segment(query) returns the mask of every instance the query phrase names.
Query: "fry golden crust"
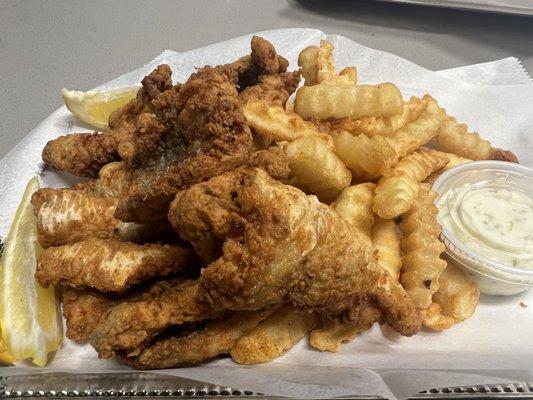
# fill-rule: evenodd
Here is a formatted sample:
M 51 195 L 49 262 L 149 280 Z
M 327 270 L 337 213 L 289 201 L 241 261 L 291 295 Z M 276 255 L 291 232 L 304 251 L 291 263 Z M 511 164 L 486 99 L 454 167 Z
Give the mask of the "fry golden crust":
M 374 194 L 375 184 L 371 183 L 363 183 L 357 185 L 351 186 L 343 190 L 331 205 L 331 206 L 339 215 L 359 229 L 366 235 L 370 237 L 375 218 L 372 209 L 372 201 Z
M 352 176 L 350 172 L 333 151 L 317 136 L 305 136 L 297 139 L 283 146 L 288 160 L 291 171 L 291 176 L 290 183 L 301 188 L 308 193 L 315 194 L 320 200 L 325 201 L 331 200 L 337 196 L 339 192 L 349 186 Z
M 351 342 L 356 336 L 359 331 L 360 333 L 360 328 L 356 326 L 342 324 L 336 321 L 324 321 L 320 327 L 311 331 L 309 339 L 310 345 L 318 350 L 332 352 L 339 352 L 341 344 Z
M 139 245 L 112 239 L 101 239 L 91 238 L 80 242 L 46 249 L 41 256 L 37 267 L 36 278 L 42 286 L 47 287 L 65 283 L 72 287 L 80 289 L 88 287 L 105 292 L 118 292 L 123 291 L 136 284 L 156 276 L 163 276 L 175 273 L 183 273 L 192 270 L 195 263 L 192 251 L 175 246 L 152 244 Z
M 440 119 L 432 115 L 425 113 L 420 118 L 401 129 L 387 136 L 376 135 L 370 138 L 363 134 L 354 136 L 347 132 L 338 132 L 333 134 L 336 151 L 341 159 L 352 171 L 356 177 L 361 177 L 366 174 L 368 179 L 390 174 L 391 168 L 399 162 L 399 160 L 428 142 L 437 135 L 441 123 Z
M 439 290 L 433 296 L 433 301 L 441 307 L 443 314 L 453 318 L 455 323 L 461 322 L 473 315 L 479 300 L 480 293 L 475 282 L 470 281 L 465 273 L 451 261 L 448 261 L 448 266 L 442 273 L 439 278 Z
M 402 248 L 404 259 L 401 281 L 406 290 L 417 306 L 423 310 L 431 304 L 432 296 L 439 288 L 438 278 L 446 267 L 446 262 L 439 257 L 444 250 L 444 246 L 439 239 L 441 228 L 436 219 L 438 211 L 434 203 L 436 196 L 427 184 L 420 184 L 419 194 L 411 208 L 404 216 L 400 227 L 403 233 Z
M 331 130 L 336 131 L 347 131 L 356 136 L 362 134 L 370 137 L 378 135 L 388 135 L 402 128 L 408 124 L 415 121 L 422 113 L 426 107 L 426 103 L 421 99 L 413 96 L 409 101 L 404 103 L 403 110 L 400 114 L 390 117 L 379 116 L 375 117 L 365 117 L 358 119 L 344 118 L 329 121 Z
M 333 142 L 330 136 L 319 131 L 314 124 L 303 120 L 298 114 L 287 112 L 280 106 L 270 104 L 262 100 L 252 100 L 244 104 L 243 111 L 247 122 L 254 131 L 255 134 L 260 136 L 261 142 L 267 145 L 274 141 L 278 142 L 285 141 L 292 141 L 300 137 L 313 136 L 320 137 L 329 147 L 333 148 Z
M 449 159 L 443 154 L 434 150 L 426 149 L 419 149 L 400 160 L 400 162 L 387 173 L 387 176 L 380 179 L 376 188 L 376 192 L 373 209 L 381 218 L 392 219 L 397 217 L 408 211 L 415 199 L 418 193 L 418 183 L 423 181 L 432 173 L 442 168 L 448 163 Z
M 291 306 L 285 306 L 268 317 L 250 332 L 239 338 L 230 353 L 233 360 L 240 364 L 254 364 L 267 362 L 279 356 L 284 354 L 302 339 L 316 325 L 317 319 L 315 315 L 311 313 L 301 311 Z
M 403 102 L 399 89 L 391 83 L 384 83 L 376 86 L 366 85 L 324 84 L 305 86 L 297 90 L 295 102 L 295 111 L 305 119 L 316 117 L 323 120 L 330 118 L 342 118 L 349 117 L 355 119 L 366 117 L 382 116 L 391 117 L 402 112 Z
M 397 233 L 396 223 L 391 220 L 386 220 L 376 216 L 371 235 L 373 249 L 379 265 L 389 273 L 391 277 L 395 282 L 399 282 L 400 273 L 402 265 L 401 242 Z

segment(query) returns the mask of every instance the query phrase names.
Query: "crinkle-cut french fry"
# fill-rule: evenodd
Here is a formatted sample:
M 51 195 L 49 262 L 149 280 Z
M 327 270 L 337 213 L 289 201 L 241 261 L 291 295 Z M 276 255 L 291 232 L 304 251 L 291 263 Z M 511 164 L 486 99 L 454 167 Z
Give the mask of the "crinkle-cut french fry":
M 489 158 L 491 150 L 491 142 L 481 139 L 477 132 L 468 132 L 468 128 L 466 124 L 458 123 L 456 119 L 447 115 L 445 110 L 439 106 L 436 100 L 429 95 L 424 95 L 423 99 L 427 104 L 426 109 L 431 113 L 440 117 L 443 121 L 442 125 L 437 137 L 437 141 L 439 149 L 445 152 L 453 153 L 459 156 L 475 160 L 483 160 Z
M 421 182 L 427 178 L 432 173 L 443 168 L 448 164 L 450 160 L 446 154 L 432 149 L 422 148 L 417 150 L 401 159 L 399 163 L 389 172 L 388 176 L 392 176 L 399 172 L 404 173 L 412 178 L 416 181 Z
M 424 112 L 419 118 L 401 129 L 386 137 L 388 141 L 395 151 L 397 159 L 398 160 L 427 143 L 437 135 L 442 121 L 436 116 Z
M 355 85 L 357 80 L 357 73 L 355 67 L 348 67 L 344 69 L 337 75 L 335 71 L 333 53 L 334 47 L 327 41 L 321 40 L 319 47 L 314 46 L 310 46 L 301 51 L 298 58 L 298 64 L 301 68 L 305 86 L 310 86 L 322 83 L 348 84 Z
M 309 338 L 310 345 L 318 350 L 332 352 L 338 352 L 340 348 L 341 344 L 351 342 L 361 330 L 361 329 L 356 326 L 342 324 L 336 321 L 325 320 L 320 328 L 317 328 L 311 331 Z
M 452 153 L 438 152 L 449 159 L 449 162 L 441 169 L 431 174 L 425 181 L 426 183 L 433 184 L 435 181 L 441 174 L 449 169 L 454 167 L 458 165 L 473 161 L 469 159 L 458 156 Z
M 438 211 L 434 203 L 436 196 L 431 190 L 429 185 L 422 183 L 420 187 L 419 194 L 409 210 L 405 215 L 400 226 L 404 236 L 402 241 L 403 263 L 401 282 L 416 305 L 421 309 L 425 309 L 432 303 L 432 296 L 439 288 L 438 278 L 448 264 L 439 257 L 444 250 L 444 246 L 439 239 L 441 228 L 436 219 Z
M 454 319 L 450 317 L 443 314 L 442 310 L 440 305 L 436 303 L 431 303 L 423 312 L 423 326 L 432 330 L 437 331 L 441 331 L 449 329 L 454 325 Z
M 376 188 L 373 209 L 381 218 L 390 219 L 396 218 L 408 210 L 416 197 L 418 193 L 418 182 L 422 182 L 432 173 L 441 169 L 448 163 L 449 159 L 442 153 L 434 150 L 421 148 L 401 159 L 399 163 L 388 172 L 387 176 L 380 179 Z
M 408 211 L 418 194 L 419 188 L 419 183 L 410 176 L 403 172 L 399 172 L 391 176 L 380 178 L 376 188 L 376 194 L 373 203 L 373 211 L 383 219 L 394 219 Z
M 390 118 L 381 116 L 377 117 L 366 117 L 355 120 L 354 119 L 346 118 L 330 121 L 331 129 L 337 131 L 348 131 L 354 135 L 364 134 L 370 137 L 378 135 L 388 135 L 402 128 L 406 125 L 416 120 L 422 114 L 427 104 L 421 99 L 413 96 L 409 101 L 404 103 L 403 112 Z
M 437 135 L 441 120 L 438 117 L 424 113 L 420 118 L 388 136 L 377 135 L 370 138 L 363 134 L 354 136 L 347 132 L 337 132 L 332 134 L 337 154 L 347 167 L 351 169 L 356 178 L 366 174 L 369 179 L 389 174 L 391 168 L 403 157 L 425 144 Z
M 374 221 L 374 215 L 372 209 L 372 199 L 374 195 L 375 184 L 370 182 L 348 187 L 342 191 L 331 205 L 334 210 L 346 220 L 350 222 L 370 238 L 371 232 Z
M 301 51 L 298 58 L 298 64 L 301 68 L 302 74 L 305 80 L 304 85 L 307 86 L 318 84 L 336 78 L 333 54 L 334 47 L 327 41 L 321 39 L 319 47 L 314 46 L 310 46 Z
M 491 148 L 490 142 L 480 138 L 478 132 L 468 132 L 468 128 L 466 124 L 460 124 L 453 118 L 449 118 L 444 121 L 437 138 L 438 147 L 444 151 L 451 152 L 463 157 L 475 160 L 480 160 L 489 159 Z
M 470 281 L 465 273 L 459 267 L 455 265 L 453 261 L 449 260 L 447 268 L 442 273 L 439 278 L 439 290 L 433 294 L 433 302 L 439 304 L 444 314 L 452 318 L 457 323 L 471 317 L 474 313 L 479 300 L 480 293 L 475 282 Z
M 355 66 L 349 66 L 351 67 L 346 67 L 342 70 L 339 73 L 333 80 L 333 82 L 338 83 L 343 83 L 347 84 L 356 85 L 357 83 L 357 70 Z
M 314 85 L 318 83 L 317 77 L 318 69 L 318 53 L 319 51 L 317 46 L 308 46 L 302 50 L 299 54 L 298 59 L 298 65 L 301 69 L 301 73 L 304 79 L 304 85 L 307 86 Z
M 403 108 L 403 100 L 399 90 L 393 83 L 385 83 L 377 85 L 348 85 L 342 84 L 319 84 L 312 86 L 304 86 L 297 90 L 295 102 L 295 111 L 305 119 L 315 116 L 320 119 L 349 117 L 355 119 L 366 117 L 382 116 L 391 117 L 402 112 Z
M 291 183 L 302 188 L 307 191 L 317 195 L 320 200 L 326 201 L 336 197 L 340 191 L 349 186 L 351 182 L 351 173 L 333 151 L 317 136 L 303 136 L 283 145 L 286 153 L 291 171 Z
M 382 268 L 386 269 L 394 280 L 394 281 L 399 282 L 400 276 L 400 272 L 402 265 L 401 242 L 397 232 L 396 223 L 392 220 L 386 220 L 379 217 L 376 217 L 372 228 L 371 237 L 373 249 L 377 258 L 377 262 Z
M 250 332 L 239 339 L 234 347 L 230 352 L 232 359 L 236 362 L 242 364 L 253 364 L 266 362 L 284 354 L 296 344 L 310 331 L 316 326 L 317 318 L 314 314 L 299 310 L 292 306 L 284 306 L 266 319 Z
M 266 143 L 285 141 L 292 141 L 299 137 L 310 136 L 319 136 L 330 148 L 334 148 L 332 139 L 328 134 L 320 132 L 314 124 L 303 120 L 298 114 L 287 112 L 280 105 L 273 105 L 261 100 L 254 100 L 244 104 L 243 109 L 247 122 L 254 130 L 256 134 L 262 136 L 262 141 Z
M 317 60 L 317 83 L 320 83 L 334 79 L 336 76 L 333 54 L 334 48 L 332 44 L 325 40 L 321 40 L 320 45 L 318 49 Z

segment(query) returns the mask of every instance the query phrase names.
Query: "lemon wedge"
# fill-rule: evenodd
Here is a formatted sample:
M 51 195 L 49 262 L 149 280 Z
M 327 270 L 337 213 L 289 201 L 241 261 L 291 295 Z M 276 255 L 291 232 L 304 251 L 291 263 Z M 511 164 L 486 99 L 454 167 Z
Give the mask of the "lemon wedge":
M 85 92 L 79 91 L 72 91 L 62 88 L 62 94 L 66 107 L 78 118 L 84 122 L 100 129 L 106 129 L 110 114 L 114 111 L 123 106 L 135 97 L 139 88 L 137 87 L 131 87 L 129 88 L 124 88 L 103 92 L 93 90 Z
M 35 177 L 28 182 L 5 243 L 4 251 L 0 260 L 0 322 L 2 338 L 8 354 L 15 360 L 22 360 L 30 358 L 37 367 L 46 365 L 48 358 L 48 353 L 56 350 L 62 339 L 62 326 L 54 288 L 43 288 L 36 281 L 34 277 L 38 258 L 42 250 L 37 241 L 36 219 L 33 213 L 33 208 L 30 202 L 31 196 L 39 187 L 39 180 Z
M 6 346 L 0 335 L 0 364 L 11 364 L 15 361 L 14 359 L 8 351 Z

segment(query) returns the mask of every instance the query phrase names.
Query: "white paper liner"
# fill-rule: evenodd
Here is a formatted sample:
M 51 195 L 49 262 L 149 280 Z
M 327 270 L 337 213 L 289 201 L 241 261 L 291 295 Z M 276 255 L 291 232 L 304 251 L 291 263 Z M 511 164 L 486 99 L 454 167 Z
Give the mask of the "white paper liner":
M 520 380 L 533 380 L 533 290 L 513 297 L 495 297 L 483 296 L 475 316 L 443 333 L 422 332 L 412 338 L 400 337 L 385 327 L 375 326 L 342 348 L 338 354 L 322 353 L 311 349 L 305 340 L 300 343 L 286 355 L 262 366 L 240 366 L 227 359 L 216 360 L 199 367 L 167 370 L 163 373 L 275 395 L 313 397 L 368 394 L 402 398 L 432 386 L 501 383 Z M 257 33 L 272 42 L 281 54 L 289 59 L 292 68 L 296 68 L 296 57 L 302 48 L 326 38 L 336 46 L 335 58 L 339 68 L 356 64 L 360 81 L 367 83 L 392 81 L 400 87 L 405 97 L 430 93 L 454 116 L 480 132 L 495 145 L 515 152 L 523 164 L 533 166 L 533 109 L 533 84 L 518 60 L 514 58 L 437 72 L 433 72 L 394 55 L 371 49 L 338 35 L 329 35 L 314 29 L 285 29 Z M 88 131 L 69 114 L 65 107 L 61 107 L 30 132 L 17 146 L 0 161 L 0 197 L 3 210 L 0 219 L 0 235 L 6 234 L 27 181 L 41 171 L 41 150 L 49 140 L 69 132 Z M 184 53 L 178 53 L 167 50 L 150 63 L 102 85 L 98 89 L 109 89 L 135 85 L 155 66 L 163 62 L 172 66 L 174 81 L 183 81 L 197 67 L 208 64 L 213 65 L 231 61 L 249 52 L 250 34 L 245 36 Z M 44 369 L 28 368 L 0 368 L 0 374 L 37 373 L 57 370 L 87 372 L 128 369 L 114 360 L 99 360 L 90 345 L 80 345 L 65 339 L 50 366 Z M 65 174 L 46 171 L 40 178 L 46 186 L 70 186 L 74 180 Z M 456 373 L 442 370 L 470 369 L 470 373 Z M 519 302 L 529 304 L 528 308 L 520 307 Z

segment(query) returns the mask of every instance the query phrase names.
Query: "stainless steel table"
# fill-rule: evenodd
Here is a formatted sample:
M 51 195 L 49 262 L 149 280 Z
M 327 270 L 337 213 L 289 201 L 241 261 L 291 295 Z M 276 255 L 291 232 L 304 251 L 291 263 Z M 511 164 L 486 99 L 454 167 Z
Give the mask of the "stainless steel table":
M 519 57 L 529 72 L 533 73 L 533 18 L 421 7 L 368 1 L 315 0 L 171 1 L 154 0 L 120 1 L 48 1 L 0 0 L 0 157 L 7 153 L 31 128 L 62 104 L 59 90 L 63 87 L 86 90 L 145 63 L 165 49 L 183 51 L 255 31 L 287 27 L 314 27 L 330 33 L 339 33 L 368 46 L 395 53 L 414 62 L 435 70 L 488 61 L 509 56 Z

